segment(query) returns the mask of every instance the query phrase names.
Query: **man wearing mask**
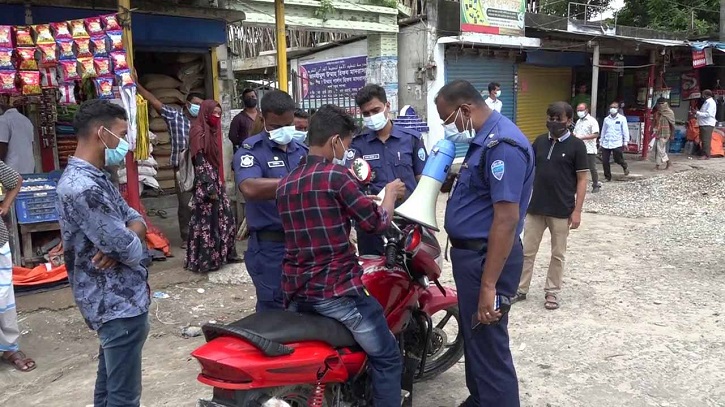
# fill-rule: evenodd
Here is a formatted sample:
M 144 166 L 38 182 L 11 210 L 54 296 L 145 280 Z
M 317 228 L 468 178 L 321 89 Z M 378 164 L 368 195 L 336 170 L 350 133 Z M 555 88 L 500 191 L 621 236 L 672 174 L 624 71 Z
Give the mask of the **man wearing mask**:
M 717 105 L 713 97 L 713 93 L 710 89 L 702 91 L 704 102 L 699 111 L 695 112 L 697 118 L 697 122 L 700 130 L 700 139 L 702 143 L 702 154 L 700 159 L 705 160 L 710 160 L 712 135 L 714 128 L 717 123 L 716 115 L 717 109 Z
M 235 154 L 233 162 L 236 183 L 246 202 L 247 227 L 250 233 L 248 248 L 245 254 L 245 264 L 255 286 L 257 297 L 256 312 L 274 309 L 283 309 L 283 304 L 281 287 L 282 262 L 285 252 L 285 238 L 282 224 L 275 200 L 279 181 L 299 165 L 303 157 L 307 156 L 307 146 L 295 139 L 294 113 L 296 106 L 291 97 L 283 91 L 275 90 L 265 93 L 261 101 L 264 131 L 245 140 Z
M 597 139 L 599 136 L 599 125 L 596 119 L 591 116 L 588 111 L 588 105 L 585 103 L 581 103 L 576 106 L 578 119 L 574 128 L 574 136 L 583 141 L 586 147 L 588 164 L 591 175 L 592 183 L 592 192 L 595 193 L 599 192 L 601 187 L 598 177 L 598 173 L 596 164 L 597 160 Z
M 609 115 L 604 119 L 601 131 L 600 144 L 602 151 L 602 158 L 604 173 L 606 181 L 612 181 L 610 161 L 612 154 L 614 155 L 614 161 L 622 167 L 625 176 L 629 175 L 629 170 L 623 154 L 625 149 L 628 144 L 630 136 L 627 121 L 625 117 L 619 113 L 619 105 L 616 101 L 610 104 Z
M 385 89 L 375 84 L 369 84 L 359 90 L 356 96 L 356 102 L 362 113 L 366 130 L 354 138 L 350 147 L 345 156 L 346 160 L 350 161 L 357 157 L 361 157 L 369 163 L 373 171 L 373 176 L 370 194 L 376 195 L 390 182 L 399 179 L 406 184 L 406 198 L 413 192 L 424 168 L 427 157 L 427 152 L 419 132 L 394 124 L 389 118 L 390 104 L 387 100 Z M 382 235 L 370 234 L 356 227 L 358 243 L 358 250 L 360 255 L 384 255 Z M 404 201 L 400 199 L 399 204 Z
M 500 113 L 502 108 L 502 101 L 499 99 L 501 95 L 501 91 L 500 84 L 495 82 L 488 83 L 488 96 L 485 100 L 486 103 L 491 109 Z
M 547 108 L 547 124 L 548 134 L 541 135 L 533 142 L 533 149 L 536 159 L 536 165 L 533 192 L 526 216 L 523 241 L 524 263 L 521 279 L 514 302 L 526 299 L 532 277 L 535 259 L 545 230 L 549 229 L 551 236 L 551 254 L 545 288 L 545 309 L 552 310 L 559 308 L 559 293 L 562 284 L 565 265 L 565 257 L 569 230 L 578 228 L 581 222 L 581 214 L 587 187 L 587 172 L 589 168 L 587 158 L 587 148 L 582 140 L 571 136 L 568 129 L 572 122 L 573 110 L 567 102 L 555 102 Z
M 229 130 L 228 137 L 233 146 L 233 150 L 235 153 L 244 140 L 250 136 L 255 134 L 253 131 L 257 122 L 261 122 L 261 117 L 259 114 L 257 93 L 252 89 L 248 88 L 243 91 L 242 96 L 244 109 L 232 119 Z
M 137 79 L 134 71 L 134 78 L 137 85 L 138 93 L 147 100 L 152 107 L 158 112 L 167 124 L 171 140 L 171 149 L 170 164 L 173 168 L 175 177 L 178 170 L 182 153 L 189 147 L 189 132 L 192 122 L 198 115 L 201 104 L 204 99 L 203 95 L 196 93 L 187 94 L 186 103 L 183 109 L 164 104 L 160 101 L 149 91 L 143 87 Z M 186 249 L 188 237 L 188 227 L 191 216 L 191 211 L 189 207 L 189 202 L 192 196 L 192 191 L 182 191 L 176 178 L 175 184 L 178 206 L 177 212 L 182 244 L 182 249 Z

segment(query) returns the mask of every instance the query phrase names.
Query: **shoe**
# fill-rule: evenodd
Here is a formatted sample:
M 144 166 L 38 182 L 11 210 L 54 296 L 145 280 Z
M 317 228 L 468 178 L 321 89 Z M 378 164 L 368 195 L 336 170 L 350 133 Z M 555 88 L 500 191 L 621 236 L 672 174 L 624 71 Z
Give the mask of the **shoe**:
M 517 292 L 517 293 L 510 301 L 512 305 L 518 302 L 526 300 L 528 294 L 524 293 Z
M 630 174 L 630 170 L 627 168 L 625 168 L 624 171 L 624 175 L 627 176 Z
M 602 187 L 597 186 L 592 188 L 592 193 L 596 193 L 600 192 L 601 188 Z

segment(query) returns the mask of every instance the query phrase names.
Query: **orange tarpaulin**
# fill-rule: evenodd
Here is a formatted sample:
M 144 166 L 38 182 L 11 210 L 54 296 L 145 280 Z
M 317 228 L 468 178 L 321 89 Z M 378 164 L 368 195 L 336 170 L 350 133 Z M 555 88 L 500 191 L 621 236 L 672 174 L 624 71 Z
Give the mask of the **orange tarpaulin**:
M 725 140 L 725 133 L 720 129 L 714 129 L 712 134 L 711 149 L 711 157 L 721 157 L 725 156 L 725 152 L 724 150 L 723 143 Z
M 53 283 L 65 280 L 68 276 L 65 265 L 53 268 L 49 262 L 38 266 L 32 269 L 17 266 L 13 267 L 13 286 L 32 286 Z
M 146 239 L 149 250 L 155 249 L 160 251 L 167 257 L 171 256 L 170 242 L 157 227 L 153 226 L 146 214 L 146 210 L 140 202 L 141 214 L 147 226 L 147 230 Z M 125 183 L 118 188 L 123 198 L 128 201 L 127 196 L 127 189 Z

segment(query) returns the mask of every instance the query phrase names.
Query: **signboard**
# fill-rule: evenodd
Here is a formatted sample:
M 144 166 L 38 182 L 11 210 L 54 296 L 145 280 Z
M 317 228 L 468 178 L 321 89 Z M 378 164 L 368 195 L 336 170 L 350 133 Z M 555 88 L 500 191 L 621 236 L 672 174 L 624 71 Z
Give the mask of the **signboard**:
M 701 93 L 699 75 L 699 70 L 692 70 L 682 73 L 681 78 L 681 88 L 682 100 L 696 99 L 701 97 Z
M 317 108 L 324 104 L 332 103 L 345 108 L 354 108 L 354 98 L 358 90 L 366 84 L 367 56 L 364 55 L 303 64 L 299 66 L 299 73 L 302 79 L 300 93 L 303 109 Z
M 701 68 L 709 65 L 713 65 L 712 48 L 709 47 L 702 50 L 692 50 L 692 60 L 693 68 Z
M 668 87 L 670 88 L 669 103 L 671 107 L 679 107 L 681 103 L 682 96 L 681 83 L 681 73 L 677 72 L 668 72 L 665 76 L 665 81 Z
M 526 0 L 460 0 L 461 13 L 461 32 L 466 33 L 477 33 L 518 36 L 524 36 L 524 19 L 526 7 Z

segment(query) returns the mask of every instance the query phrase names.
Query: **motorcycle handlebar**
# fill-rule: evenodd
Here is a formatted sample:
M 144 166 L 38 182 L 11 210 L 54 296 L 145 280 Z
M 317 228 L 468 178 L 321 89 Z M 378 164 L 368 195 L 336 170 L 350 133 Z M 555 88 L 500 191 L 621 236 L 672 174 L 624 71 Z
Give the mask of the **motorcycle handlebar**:
M 396 245 L 393 243 L 389 243 L 386 247 L 385 249 L 386 267 L 391 268 L 395 265 L 396 259 L 396 250 L 397 252 Z

